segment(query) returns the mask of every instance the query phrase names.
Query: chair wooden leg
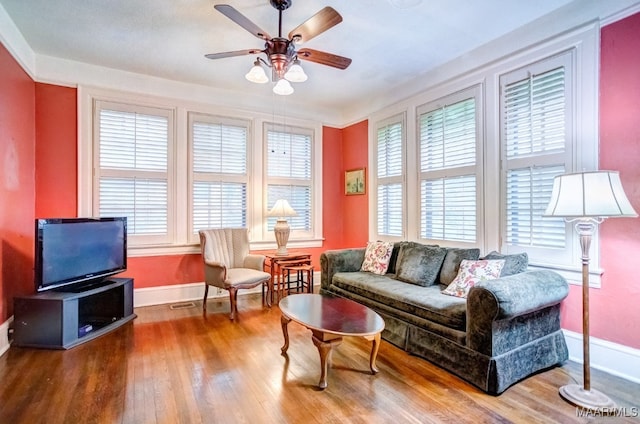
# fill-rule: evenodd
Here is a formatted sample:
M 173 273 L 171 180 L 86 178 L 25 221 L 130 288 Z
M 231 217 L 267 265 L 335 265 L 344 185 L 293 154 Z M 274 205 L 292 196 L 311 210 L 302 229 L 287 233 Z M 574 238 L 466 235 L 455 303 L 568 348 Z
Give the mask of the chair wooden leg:
M 233 287 L 229 287 L 228 292 L 229 290 L 230 303 L 231 307 L 230 320 L 234 320 L 237 314 L 237 288 Z
M 208 296 L 209 285 L 205 283 L 205 287 L 203 303 L 203 311 L 206 311 L 207 298 Z

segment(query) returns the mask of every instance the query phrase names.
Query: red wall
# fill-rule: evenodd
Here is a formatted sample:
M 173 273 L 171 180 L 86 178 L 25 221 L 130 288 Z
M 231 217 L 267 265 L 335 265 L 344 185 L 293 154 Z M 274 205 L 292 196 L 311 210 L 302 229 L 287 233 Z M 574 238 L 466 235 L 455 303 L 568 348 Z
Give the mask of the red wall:
M 35 83 L 35 103 L 36 113 L 35 128 L 37 141 L 35 155 L 36 168 L 35 177 L 36 186 L 35 213 L 37 218 L 75 217 L 77 213 L 77 89 L 39 83 Z
M 12 299 L 16 295 L 31 293 L 33 289 L 34 214 L 35 194 L 34 169 L 35 131 L 35 106 L 34 102 L 35 86 L 32 80 L 4 47 L 0 44 L 0 269 L 0 323 L 6 321 L 13 313 Z
M 344 195 L 344 171 L 341 178 L 342 186 L 342 193 L 344 197 L 343 220 L 344 234 L 343 247 L 360 247 L 365 246 L 368 240 L 369 204 L 369 183 L 370 177 L 368 174 L 369 169 L 366 169 L 367 185 L 365 195 L 352 195 L 348 196 Z M 343 147 L 342 152 L 343 158 L 344 170 L 360 168 L 367 168 L 368 160 L 368 122 L 366 120 L 343 129 Z
M 626 194 L 636 210 L 640 210 L 640 13 L 601 28 L 600 114 L 600 169 L 619 171 Z M 601 266 L 604 270 L 601 289 L 590 289 L 590 334 L 595 337 L 635 348 L 640 348 L 640 332 L 637 327 L 640 322 L 640 282 L 636 276 L 635 262 L 640 256 L 640 219 L 619 218 L 606 220 L 600 227 L 601 244 L 600 248 Z M 565 301 L 563 313 L 563 327 L 578 332 L 582 331 L 581 287 L 573 286 L 569 298 Z

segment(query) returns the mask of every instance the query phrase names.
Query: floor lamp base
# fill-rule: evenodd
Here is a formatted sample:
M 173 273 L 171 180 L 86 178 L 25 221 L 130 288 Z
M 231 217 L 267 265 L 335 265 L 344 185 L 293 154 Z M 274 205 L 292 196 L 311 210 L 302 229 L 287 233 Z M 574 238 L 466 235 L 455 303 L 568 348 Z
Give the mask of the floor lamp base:
M 559 390 L 560 396 L 568 402 L 576 406 L 590 409 L 615 408 L 615 403 L 606 395 L 594 389 L 586 390 L 580 385 L 574 384 L 562 386 Z

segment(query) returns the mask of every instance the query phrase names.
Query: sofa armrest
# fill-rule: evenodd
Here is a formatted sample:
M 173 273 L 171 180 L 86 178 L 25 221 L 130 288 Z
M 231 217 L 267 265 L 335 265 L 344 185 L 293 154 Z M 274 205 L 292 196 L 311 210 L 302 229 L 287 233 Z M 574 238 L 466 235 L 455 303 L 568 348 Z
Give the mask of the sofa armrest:
M 479 283 L 470 290 L 467 299 L 467 345 L 472 349 L 491 355 L 495 355 L 514 346 L 559 330 L 559 307 L 554 308 L 568 295 L 569 289 L 566 281 L 560 274 L 546 270 L 525 272 L 494 280 Z
M 352 249 L 328 250 L 322 253 L 320 257 L 321 271 L 321 287 L 326 290 L 330 285 L 334 274 L 338 272 L 354 272 L 360 270 L 364 259 L 365 248 L 354 248 Z

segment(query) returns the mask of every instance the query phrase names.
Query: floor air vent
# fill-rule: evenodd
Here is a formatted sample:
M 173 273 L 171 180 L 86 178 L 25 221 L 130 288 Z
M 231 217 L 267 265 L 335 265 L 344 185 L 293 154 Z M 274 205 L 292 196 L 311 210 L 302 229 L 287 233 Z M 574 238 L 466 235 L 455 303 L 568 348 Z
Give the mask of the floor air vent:
M 195 307 L 195 304 L 192 302 L 185 302 L 183 303 L 179 303 L 170 305 L 170 309 L 174 310 L 191 308 Z

